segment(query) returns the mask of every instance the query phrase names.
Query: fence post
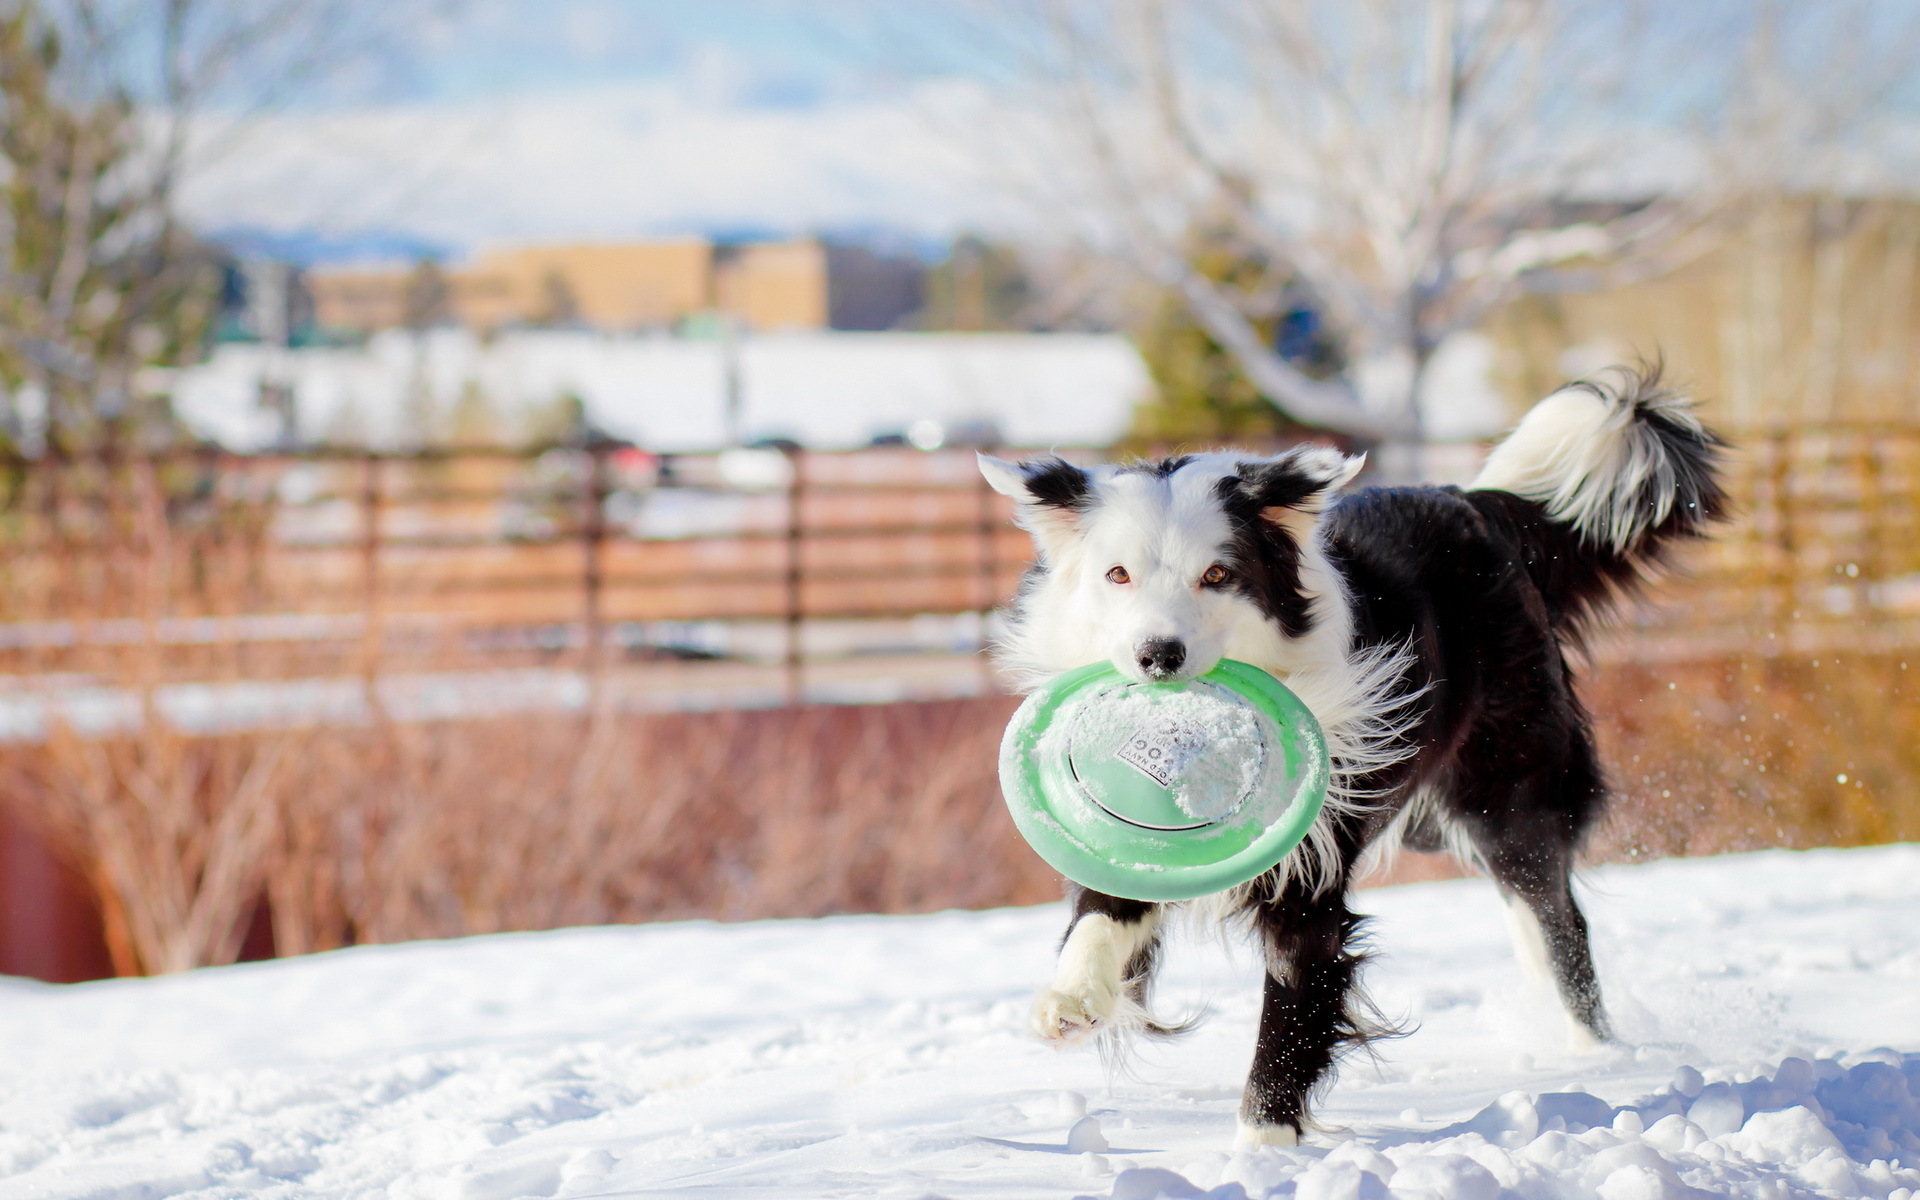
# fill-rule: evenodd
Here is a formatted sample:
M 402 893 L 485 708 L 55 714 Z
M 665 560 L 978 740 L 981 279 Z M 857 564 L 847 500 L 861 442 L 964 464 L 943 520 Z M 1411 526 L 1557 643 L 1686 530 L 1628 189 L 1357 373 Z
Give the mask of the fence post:
M 788 706 L 799 706 L 804 699 L 803 659 L 801 641 L 803 613 L 803 490 L 804 454 L 798 446 L 783 444 L 781 450 L 786 458 L 788 468 L 786 549 L 784 591 L 784 618 L 785 628 L 783 678 L 785 701 Z
M 1773 610 L 1769 615 L 1770 622 L 1784 640 L 1797 620 L 1798 549 L 1793 526 L 1794 504 L 1790 493 L 1794 482 L 1797 441 L 1790 427 L 1783 425 L 1776 428 L 1771 439 L 1770 483 L 1769 492 L 1773 507 L 1777 555 L 1769 590 L 1773 592 Z
M 383 465 L 379 453 L 369 450 L 362 455 L 361 472 L 363 623 L 361 666 L 364 696 L 370 714 L 377 722 L 384 723 L 385 714 L 377 684 L 383 638 L 379 564 L 382 524 Z
M 63 518 L 64 497 L 63 463 L 50 445 L 42 454 L 39 465 L 45 485 L 41 497 L 44 505 L 45 541 L 40 550 L 43 554 L 52 553 L 70 565 L 66 572 L 57 572 L 48 583 L 45 595 L 53 600 L 51 611 L 58 611 L 63 601 L 72 605 L 71 611 L 77 614 L 88 611 L 78 603 L 80 598 L 70 579 L 59 579 L 60 574 L 75 575 L 72 566 L 84 551 L 84 542 L 78 547 L 72 546 L 67 535 L 67 523 Z M 86 652 L 83 648 L 67 657 L 67 670 L 85 661 Z M 57 659 L 60 651 L 49 648 L 41 653 Z M 85 646 L 81 639 L 75 638 L 75 647 Z M 40 660 L 40 669 L 46 669 L 44 660 Z M 99 610 L 97 604 L 91 607 L 96 614 Z
M 1874 430 L 1862 429 L 1860 433 L 1859 457 L 1861 470 L 1863 533 L 1860 569 L 1855 600 L 1856 610 L 1862 613 L 1870 612 L 1873 586 L 1896 575 L 1886 534 L 1885 447 Z
M 606 537 L 605 502 L 608 492 L 606 465 L 608 448 L 602 441 L 589 442 L 582 492 L 582 532 L 584 559 L 584 662 L 589 684 L 589 707 L 597 711 L 602 698 L 604 646 L 603 596 L 604 578 L 603 548 Z
M 994 499 L 996 495 L 983 472 L 974 471 L 977 505 L 979 616 L 979 635 L 975 653 L 979 663 L 983 693 L 992 693 L 996 682 L 987 653 L 987 624 L 998 596 L 997 516 Z

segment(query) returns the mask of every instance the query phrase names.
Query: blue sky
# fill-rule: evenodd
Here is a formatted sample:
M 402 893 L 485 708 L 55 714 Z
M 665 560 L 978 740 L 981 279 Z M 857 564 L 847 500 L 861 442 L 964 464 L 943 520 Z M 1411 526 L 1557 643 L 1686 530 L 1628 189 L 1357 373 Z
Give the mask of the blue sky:
M 915 77 L 983 68 L 982 56 L 967 54 L 969 16 L 978 10 L 960 0 L 559 0 L 420 0 L 421 16 L 398 29 L 382 48 L 347 68 L 314 100 L 333 103 L 460 102 L 509 94 L 672 79 L 743 104 L 800 108 L 885 90 Z

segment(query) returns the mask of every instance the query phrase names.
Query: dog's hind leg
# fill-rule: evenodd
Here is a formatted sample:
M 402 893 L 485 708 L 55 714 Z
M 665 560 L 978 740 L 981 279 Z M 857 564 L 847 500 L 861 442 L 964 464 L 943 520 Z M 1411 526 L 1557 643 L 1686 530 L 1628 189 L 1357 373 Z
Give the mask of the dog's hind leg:
M 1517 954 L 1531 973 L 1546 973 L 1556 987 L 1570 1018 L 1570 1043 L 1576 1051 L 1587 1051 L 1613 1038 L 1591 955 L 1588 925 L 1571 891 L 1569 863 L 1549 864 L 1522 860 L 1488 864 L 1506 899 Z
M 1517 954 L 1530 972 L 1544 971 L 1556 987 L 1572 1022 L 1571 1039 L 1575 1050 L 1586 1050 L 1613 1038 L 1592 959 L 1588 925 L 1571 891 L 1571 871 L 1579 837 L 1604 795 L 1600 772 L 1585 735 L 1576 735 L 1569 763 L 1562 768 L 1489 790 L 1504 797 L 1504 803 L 1485 813 L 1460 813 L 1480 861 L 1506 898 Z
M 1149 993 L 1159 951 L 1161 912 L 1156 904 L 1113 897 L 1076 887 L 1073 894 L 1073 917 L 1061 947 L 1055 979 L 1036 999 L 1032 1022 L 1034 1034 L 1049 1041 L 1068 1041 L 1116 1027 L 1130 1027 L 1153 1033 L 1171 1032 L 1147 1016 Z
M 1557 863 L 1521 858 L 1500 861 L 1489 858 L 1488 864 L 1506 899 L 1517 954 L 1530 973 L 1546 973 L 1555 986 L 1571 1020 L 1570 1043 L 1576 1051 L 1590 1050 L 1613 1037 L 1591 955 L 1588 925 L 1571 891 L 1570 864 L 1564 857 Z

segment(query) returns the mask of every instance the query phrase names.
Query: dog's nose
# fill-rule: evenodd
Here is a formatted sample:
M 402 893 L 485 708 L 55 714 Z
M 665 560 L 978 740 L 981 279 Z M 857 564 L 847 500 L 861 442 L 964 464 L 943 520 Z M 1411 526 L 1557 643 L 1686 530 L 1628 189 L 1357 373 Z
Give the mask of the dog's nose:
M 1165 679 L 1179 670 L 1186 658 L 1186 648 L 1180 640 L 1168 638 L 1151 638 L 1140 643 L 1136 651 L 1137 662 L 1145 673 L 1152 679 Z

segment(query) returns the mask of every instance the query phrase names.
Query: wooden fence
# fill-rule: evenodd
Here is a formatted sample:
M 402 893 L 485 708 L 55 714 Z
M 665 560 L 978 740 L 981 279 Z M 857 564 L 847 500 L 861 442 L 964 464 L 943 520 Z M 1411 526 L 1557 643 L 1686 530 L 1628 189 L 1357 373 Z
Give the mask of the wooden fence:
M 748 658 L 779 666 L 787 698 L 799 698 L 809 658 L 874 649 L 856 635 L 810 650 L 805 627 L 984 613 L 1008 598 L 1030 554 L 1007 503 L 980 480 L 970 452 L 749 450 L 662 457 L 614 445 L 529 452 L 248 456 L 207 453 L 0 463 L 0 672 L 17 676 L 298 677 L 520 664 L 567 665 L 593 671 L 646 661 Z M 1813 425 L 1737 435 L 1729 466 L 1735 517 L 1601 654 L 1643 662 L 1740 652 L 1904 645 L 1920 640 L 1920 425 Z
M 663 457 L 613 445 L 532 452 L 247 456 L 206 453 L 11 463 L 0 524 L 0 670 L 25 675 L 81 673 L 125 678 L 129 659 L 159 652 L 161 679 L 217 672 L 254 678 L 538 664 L 574 666 L 593 673 L 634 660 L 742 657 L 777 660 L 788 700 L 800 698 L 809 624 L 891 622 L 934 614 L 983 614 L 1008 596 L 1029 555 L 1027 538 L 1010 524 L 1011 506 L 980 479 L 971 452 L 747 450 Z
M 1643 663 L 1696 660 L 1736 655 L 1791 656 L 1829 652 L 1881 652 L 1920 644 L 1920 424 L 1851 423 L 1755 430 L 1735 435 L 1727 465 L 1732 517 L 1708 542 L 1686 553 L 1679 576 L 1656 591 L 1622 636 L 1602 648 L 1602 658 Z

